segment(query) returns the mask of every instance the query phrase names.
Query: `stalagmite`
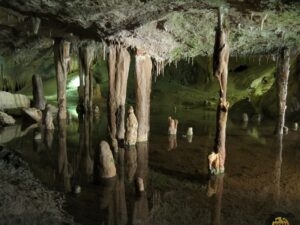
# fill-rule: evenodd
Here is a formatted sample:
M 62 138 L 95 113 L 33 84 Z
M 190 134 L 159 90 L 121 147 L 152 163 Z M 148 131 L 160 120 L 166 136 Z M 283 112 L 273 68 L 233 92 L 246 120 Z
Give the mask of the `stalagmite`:
M 277 63 L 276 79 L 277 97 L 277 122 L 274 133 L 279 135 L 284 133 L 285 120 L 286 102 L 288 88 L 289 68 L 290 70 L 289 57 L 289 49 L 287 48 L 281 48 Z
M 128 111 L 128 115 L 126 123 L 126 138 L 125 143 L 128 145 L 135 145 L 137 140 L 137 134 L 138 124 L 137 119 L 134 113 L 134 110 L 132 106 L 130 106 Z
M 150 56 L 145 53 L 145 52 L 141 50 L 137 50 L 136 55 L 136 66 L 135 64 L 136 72 L 136 113 L 139 125 L 138 129 L 138 133 L 137 142 L 143 142 L 148 141 L 148 133 L 150 129 L 149 123 L 150 111 L 150 101 L 151 87 L 152 79 L 151 75 L 152 67 L 152 62 Z
M 177 133 L 178 120 L 174 119 L 170 116 L 168 118 L 169 125 L 168 132 L 169 135 L 176 135 Z
M 125 109 L 126 93 L 128 76 L 130 61 L 130 55 L 126 48 L 119 46 L 114 45 L 110 45 L 109 50 L 109 98 L 108 102 L 109 106 L 109 122 L 110 136 L 113 144 L 114 150 L 117 150 L 117 140 L 124 140 L 125 136 Z
M 33 107 L 38 108 L 36 109 L 44 110 L 46 105 L 46 100 L 44 96 L 43 85 L 41 77 L 38 75 L 33 75 L 32 78 L 32 83 L 33 101 Z
M 94 50 L 92 45 L 84 45 L 86 46 L 81 46 L 79 49 L 79 54 L 80 74 L 80 86 L 79 91 L 81 103 L 81 105 L 83 100 L 84 110 L 86 112 L 92 112 L 92 108 L 93 104 L 92 100 L 93 96 L 93 78 L 92 74 L 91 69 L 92 62 L 94 58 Z M 84 82 L 84 87 L 82 86 L 83 84 Z M 84 78 L 83 80 L 83 76 L 84 74 Z
M 225 163 L 226 151 L 225 147 L 226 135 L 226 126 L 229 104 L 230 103 L 226 100 L 227 88 L 228 67 L 229 53 L 229 48 L 225 31 L 222 24 L 223 23 L 222 18 L 221 10 L 219 10 L 218 19 L 218 26 L 216 30 L 215 42 L 213 58 L 214 59 L 213 68 L 214 75 L 218 80 L 220 87 L 220 96 L 218 105 L 217 109 L 216 122 L 216 132 L 214 150 L 212 154 L 216 154 L 219 162 L 215 164 L 217 166 L 214 168 L 212 168 L 211 173 L 217 174 L 224 173 L 225 169 Z
M 57 91 L 58 113 L 58 117 L 60 120 L 65 119 L 67 119 L 67 115 L 66 108 L 67 104 L 66 91 L 66 83 L 68 70 L 68 66 L 70 61 L 69 50 L 70 52 L 70 43 L 59 38 L 55 38 L 54 49 L 54 59 L 56 70 Z

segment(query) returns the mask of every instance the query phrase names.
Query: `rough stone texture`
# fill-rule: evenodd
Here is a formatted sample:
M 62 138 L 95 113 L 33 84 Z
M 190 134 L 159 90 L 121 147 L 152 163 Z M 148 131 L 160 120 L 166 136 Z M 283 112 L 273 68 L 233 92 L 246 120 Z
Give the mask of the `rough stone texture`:
M 33 124 L 26 128 L 25 130 L 23 129 L 22 128 L 21 124 L 17 124 L 12 126 L 6 127 L 1 128 L 0 133 L 0 144 L 4 144 L 9 142 L 14 139 L 17 138 L 21 137 L 27 134 L 30 130 L 38 127 L 38 125 L 37 124 Z
M 174 119 L 173 120 L 171 116 L 169 116 L 168 119 L 169 123 L 168 134 L 171 135 L 176 135 L 177 133 L 178 120 Z
M 278 134 L 282 135 L 284 131 L 285 121 L 285 114 L 287 106 L 286 105 L 286 101 L 288 90 L 288 82 L 290 70 L 290 64 L 289 49 L 285 48 L 281 48 L 279 56 L 277 63 L 276 81 L 277 97 L 277 122 L 275 130 L 275 133 Z
M 212 55 L 214 32 L 217 7 L 221 5 L 228 7 L 226 11 L 231 34 L 232 54 L 250 55 L 255 54 L 274 54 L 283 41 L 287 46 L 292 47 L 299 45 L 298 34 L 300 30 L 298 20 L 300 8 L 299 1 L 282 1 L 264 0 L 240 1 L 236 0 L 216 1 L 204 0 L 200 1 L 192 0 L 181 1 L 169 0 L 130 1 L 132 0 L 116 1 L 105 0 L 103 1 L 87 0 L 83 2 L 79 0 L 58 1 L 52 0 L 42 2 L 37 0 L 0 0 L 0 5 L 7 8 L 16 10 L 9 13 L 17 16 L 8 21 L 5 16 L 1 23 L 6 30 L 1 35 L 4 43 L 2 45 L 8 48 L 7 43 L 12 43 L 11 47 L 15 45 L 14 39 L 8 41 L 6 36 L 13 35 L 13 31 L 17 30 L 21 33 L 30 33 L 29 39 L 38 35 L 43 37 L 60 36 L 78 37 L 99 40 L 110 40 L 137 48 L 143 48 L 153 57 L 159 60 L 173 60 L 182 57 L 192 57 L 196 55 Z M 37 35 L 32 26 L 30 16 L 41 19 Z
M 18 94 L 12 94 L 8 92 L 0 91 L 0 109 L 14 109 L 25 108 L 29 108 L 30 106 L 30 101 L 28 97 L 24 95 Z
M 53 122 L 53 118 L 51 110 L 51 106 L 47 105 L 46 110 L 45 121 L 45 125 L 47 130 L 53 130 L 55 128 Z
M 116 169 L 114 160 L 111 149 L 106 141 L 101 141 L 100 146 L 99 158 L 100 170 L 100 177 L 103 178 L 110 178 L 116 176 Z
M 23 112 L 35 121 L 39 123 L 42 122 L 42 111 L 38 109 L 34 108 L 25 108 L 24 107 Z
M 126 123 L 126 138 L 125 143 L 128 145 L 135 145 L 137 140 L 137 136 L 138 122 L 136 117 L 134 113 L 134 110 L 132 106 L 130 106 L 128 112 L 129 115 L 128 115 Z
M 44 96 L 43 85 L 41 77 L 38 75 L 33 75 L 32 79 L 32 83 L 33 99 L 33 104 L 32 106 L 38 109 L 43 110 L 45 109 L 46 104 L 46 100 Z
M 67 214 L 62 209 L 64 201 L 63 196 L 55 192 L 47 190 L 32 174 L 27 163 L 22 160 L 16 153 L 0 146 L 0 175 L 1 179 L 0 186 L 0 224 L 13 225 L 25 225 L 38 224 L 42 225 L 67 224 L 75 224 L 72 218 L 67 216 Z
M 16 121 L 15 120 L 13 117 L 5 113 L 0 111 L 0 126 L 11 125 L 15 124 Z
M 138 131 L 137 142 L 141 142 L 148 141 L 148 133 L 150 129 L 149 118 L 150 120 L 150 99 L 152 79 L 152 62 L 150 56 L 139 50 L 138 50 L 136 54 L 136 63 L 135 67 L 136 73 L 136 114 L 138 121 L 139 126 L 138 127 Z
M 69 52 L 70 50 L 70 43 L 61 39 L 57 38 L 55 39 L 54 48 L 54 59 L 56 71 L 57 91 L 58 114 L 58 119 L 62 120 L 67 118 L 67 113 L 66 108 L 67 104 L 66 91 L 66 83 L 68 71 L 70 60 Z
M 116 139 L 121 140 L 125 138 L 125 105 L 127 89 L 127 85 L 128 75 L 130 63 L 130 55 L 126 48 L 120 46 L 112 45 L 109 48 L 109 109 L 109 121 L 110 133 L 111 139 Z

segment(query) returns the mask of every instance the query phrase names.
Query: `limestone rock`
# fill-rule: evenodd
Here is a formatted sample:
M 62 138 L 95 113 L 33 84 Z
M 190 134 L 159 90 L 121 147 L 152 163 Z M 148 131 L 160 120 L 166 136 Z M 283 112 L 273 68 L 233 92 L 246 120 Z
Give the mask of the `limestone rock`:
M 34 120 L 39 123 L 40 122 L 42 121 L 42 111 L 38 109 L 34 108 L 24 108 L 23 111 L 24 113 Z
M 171 116 L 168 117 L 169 125 L 168 134 L 171 135 L 176 135 L 177 133 L 178 120 L 174 119 L 173 120 Z
M 186 134 L 188 136 L 193 136 L 193 128 L 191 127 L 189 127 Z
M 126 144 L 129 145 L 135 145 L 137 140 L 137 136 L 138 122 L 136 117 L 134 113 L 134 110 L 132 106 L 130 106 L 128 112 L 129 114 L 126 123 Z
M 51 106 L 47 105 L 46 110 L 45 121 L 45 125 L 47 130 L 52 130 L 54 129 L 53 118 L 51 110 Z
M 11 125 L 15 124 L 15 119 L 11 116 L 5 113 L 0 111 L 0 126 Z
M 32 83 L 33 89 L 32 87 L 33 95 L 33 107 L 38 108 L 36 109 L 44 110 L 46 105 L 46 100 L 44 96 L 43 85 L 41 77 L 38 75 L 33 75 L 32 79 Z
M 116 169 L 114 159 L 110 147 L 106 141 L 101 141 L 100 146 L 99 160 L 100 168 L 100 177 L 103 178 L 110 178 L 116 176 Z
M 29 108 L 30 106 L 30 100 L 27 96 L 19 94 L 12 94 L 8 92 L 0 91 L 0 109 L 12 109 L 25 108 Z

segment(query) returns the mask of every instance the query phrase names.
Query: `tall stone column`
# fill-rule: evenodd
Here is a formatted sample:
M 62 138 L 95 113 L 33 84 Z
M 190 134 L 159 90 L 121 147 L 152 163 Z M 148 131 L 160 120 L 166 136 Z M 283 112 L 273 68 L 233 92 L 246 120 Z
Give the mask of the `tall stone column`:
M 127 89 L 127 85 L 128 77 L 130 62 L 130 55 L 126 48 L 122 47 L 123 46 L 110 45 L 109 50 L 109 97 L 108 101 L 109 107 L 109 122 L 110 136 L 112 140 L 115 151 L 117 147 L 117 140 L 124 140 L 125 136 L 125 105 Z
M 66 109 L 67 105 L 66 90 L 66 84 L 68 71 L 68 67 L 70 60 L 69 51 L 70 53 L 70 42 L 68 42 L 60 38 L 56 38 L 55 40 L 54 47 L 54 59 L 56 71 L 57 91 L 58 113 L 58 118 L 61 119 L 67 119 L 67 113 Z
M 83 101 L 85 112 L 91 112 L 92 110 L 93 102 L 92 104 L 92 99 L 93 95 L 92 94 L 93 90 L 93 86 L 92 82 L 93 78 L 91 70 L 91 65 L 94 58 L 94 50 L 92 45 L 84 45 L 86 46 L 81 46 L 79 49 L 79 54 L 80 74 L 81 72 L 80 78 L 82 84 L 84 80 L 84 90 L 82 90 L 82 86 L 81 85 L 80 92 L 81 93 L 83 93 Z
M 33 107 L 38 108 L 36 109 L 44 110 L 46 105 L 46 101 L 44 96 L 43 85 L 42 80 L 40 76 L 35 74 L 35 75 L 32 76 L 32 80 L 33 102 Z
M 283 129 L 285 125 L 285 121 L 286 101 L 288 89 L 288 81 L 290 69 L 290 64 L 289 49 L 287 48 L 282 48 L 278 57 L 277 65 L 276 78 L 277 100 L 277 122 L 275 130 L 275 134 L 280 135 L 284 134 L 283 133 Z
M 218 26 L 216 30 L 214 51 L 213 56 L 213 71 L 214 75 L 218 80 L 220 87 L 219 98 L 219 102 L 217 107 L 216 122 L 216 133 L 215 138 L 214 151 L 217 155 L 216 158 L 217 158 L 215 166 L 214 171 L 210 171 L 215 174 L 223 173 L 225 170 L 225 166 L 226 150 L 225 146 L 226 138 L 226 127 L 228 111 L 229 107 L 229 103 L 226 99 L 227 91 L 228 64 L 229 58 L 229 46 L 227 42 L 227 36 L 223 27 L 222 15 L 220 8 L 218 15 Z
M 136 73 L 136 115 L 138 122 L 137 142 L 143 142 L 148 141 L 148 135 L 150 128 L 149 121 L 150 123 L 150 98 L 151 90 L 152 76 L 151 78 L 152 72 L 152 62 L 150 56 L 141 50 L 137 50 L 135 58 L 136 58 L 136 63 L 135 67 Z

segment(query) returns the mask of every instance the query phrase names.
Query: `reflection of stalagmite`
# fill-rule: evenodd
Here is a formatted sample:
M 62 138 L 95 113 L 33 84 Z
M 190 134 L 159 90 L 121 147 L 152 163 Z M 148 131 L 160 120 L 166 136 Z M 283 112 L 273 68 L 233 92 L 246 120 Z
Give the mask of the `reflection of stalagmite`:
M 92 141 L 92 121 L 93 117 L 91 115 L 87 115 L 87 113 L 84 117 L 84 142 L 83 157 L 82 159 L 85 172 L 86 175 L 92 175 L 93 173 L 93 161 L 91 157 Z
M 275 164 L 274 179 L 274 196 L 275 206 L 278 207 L 280 206 L 280 192 L 281 174 L 282 160 L 283 142 L 283 137 L 282 135 L 278 135 L 277 138 L 277 145 L 276 143 L 277 151 Z
M 46 129 L 48 130 L 52 130 L 54 129 L 53 118 L 52 113 L 50 107 L 52 106 L 47 105 L 46 108 L 45 123 Z
M 44 139 L 45 145 L 46 145 L 48 149 L 52 149 L 53 137 L 54 130 L 46 130 L 45 132 Z
M 150 116 L 150 98 L 152 78 L 151 76 L 152 66 L 152 62 L 150 56 L 141 50 L 137 50 L 136 55 L 136 63 L 135 67 L 136 73 L 136 114 L 139 126 L 138 127 L 138 131 L 137 142 L 143 142 L 148 141 L 148 135 L 150 128 L 149 122 Z
M 59 176 L 63 179 L 64 192 L 70 192 L 71 190 L 71 183 L 72 169 L 70 165 L 69 166 L 67 151 L 67 142 L 66 137 L 67 139 L 66 126 L 66 120 L 59 120 L 58 123 L 58 172 Z
M 223 186 L 224 174 L 220 174 L 219 176 L 214 177 L 210 179 L 208 185 L 207 196 L 212 198 L 211 205 L 211 225 L 221 225 L 221 214 L 222 204 Z
M 70 51 L 70 43 L 58 38 L 55 39 L 54 48 L 54 60 L 56 71 L 57 91 L 58 113 L 58 117 L 61 121 L 63 119 L 67 119 L 67 113 L 66 108 L 67 104 L 66 91 L 66 85 L 68 70 L 70 59 L 69 53 Z
M 134 110 L 132 106 L 130 106 L 128 111 L 128 115 L 126 123 L 126 144 L 129 145 L 135 145 L 137 140 L 137 134 L 138 124 L 137 119 L 134 113 Z
M 116 176 L 116 169 L 114 160 L 111 149 L 106 141 L 101 141 L 100 146 L 99 158 L 100 172 L 100 177 L 103 178 L 110 178 Z
M 277 122 L 275 130 L 276 135 L 277 134 L 283 134 L 284 132 L 285 121 L 286 101 L 288 88 L 289 68 L 290 70 L 289 57 L 289 49 L 287 48 L 281 48 L 277 64 L 276 78 L 277 98 L 277 110 L 278 108 L 277 117 Z
M 228 64 L 229 58 L 229 48 L 225 31 L 223 27 L 223 23 L 222 19 L 223 15 L 221 13 L 221 8 L 218 15 L 218 26 L 216 30 L 215 42 L 213 58 L 214 60 L 213 71 L 214 69 L 214 75 L 218 80 L 220 87 L 220 96 L 218 105 L 217 109 L 216 122 L 216 130 L 214 150 L 219 156 L 219 164 L 215 171 L 210 171 L 216 174 L 223 173 L 225 170 L 225 164 L 226 150 L 225 146 L 226 136 L 226 127 L 228 111 L 229 107 L 229 103 L 226 99 L 227 91 Z
M 134 200 L 134 204 L 132 218 L 132 224 L 141 225 L 145 225 L 149 224 L 149 209 L 147 195 L 147 185 L 148 163 L 148 144 L 146 143 L 137 143 L 137 147 L 138 163 L 136 175 L 136 190 L 137 194 Z
M 169 135 L 168 140 L 169 145 L 168 146 L 168 151 L 170 151 L 177 148 L 177 136 L 175 135 Z
M 41 77 L 38 75 L 33 75 L 32 77 L 32 81 L 33 103 L 33 107 L 38 108 L 36 109 L 44 110 L 46 105 L 46 100 L 44 96 L 43 85 Z
M 169 116 L 168 119 L 169 124 L 168 133 L 170 135 L 176 135 L 177 133 L 178 120 L 174 119 L 173 120 L 171 116 Z
M 135 174 L 136 173 L 137 165 L 137 155 L 136 146 L 134 145 L 132 145 L 128 147 L 125 152 L 126 171 L 127 179 L 130 181 L 128 182 L 132 182 Z
M 117 140 L 124 140 L 125 132 L 125 107 L 127 84 L 128 76 L 130 61 L 130 55 L 126 48 L 114 45 L 109 46 L 110 53 L 109 51 L 109 97 L 108 101 L 109 107 L 109 123 L 110 135 L 113 145 L 115 151 L 118 147 L 117 144 Z
M 118 174 L 116 182 L 116 186 L 114 198 L 115 207 L 114 209 L 114 213 L 116 220 L 116 224 L 121 225 L 126 225 L 128 220 L 127 209 L 125 194 L 125 181 L 124 162 L 124 158 L 125 150 L 121 147 L 118 152 Z

